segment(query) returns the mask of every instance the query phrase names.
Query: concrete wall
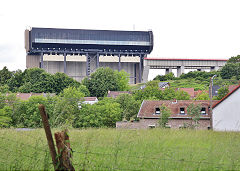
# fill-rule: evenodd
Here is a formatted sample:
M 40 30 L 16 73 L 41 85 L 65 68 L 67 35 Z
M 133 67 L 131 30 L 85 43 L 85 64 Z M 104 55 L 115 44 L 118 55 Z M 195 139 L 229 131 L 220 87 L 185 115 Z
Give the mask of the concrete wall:
M 237 90 L 213 109 L 213 129 L 217 131 L 240 131 L 240 88 Z
M 85 76 L 86 78 L 86 56 L 74 55 L 67 55 L 66 58 L 66 74 L 71 77 L 78 81 L 81 81 Z M 54 74 L 57 72 L 64 72 L 64 56 L 62 55 L 46 55 L 46 53 L 43 57 L 43 69 L 52 74 Z M 125 70 L 126 72 L 130 74 L 130 79 L 129 83 L 132 84 L 136 83 L 135 82 L 135 78 L 133 77 L 136 77 L 136 81 L 138 82 L 139 74 L 139 57 L 128 57 L 122 56 L 121 59 L 121 69 Z M 118 70 L 118 65 L 119 57 L 115 56 L 100 56 L 99 59 L 99 67 L 109 67 L 115 70 Z M 40 65 L 40 56 L 32 55 L 27 55 L 26 60 L 26 64 L 27 68 L 39 67 Z

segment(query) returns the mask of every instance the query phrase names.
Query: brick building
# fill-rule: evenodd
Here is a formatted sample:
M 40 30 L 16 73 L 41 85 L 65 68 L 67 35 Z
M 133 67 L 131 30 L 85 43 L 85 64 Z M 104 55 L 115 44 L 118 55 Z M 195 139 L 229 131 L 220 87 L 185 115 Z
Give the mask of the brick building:
M 187 107 L 192 103 L 196 105 L 200 105 L 201 107 L 201 117 L 200 117 L 198 129 L 208 129 L 209 126 L 210 128 L 210 121 L 209 110 L 210 102 L 207 100 L 200 100 L 196 101 L 190 100 L 181 100 L 177 101 L 177 100 L 173 101 L 169 100 L 154 101 L 150 100 L 144 100 L 140 108 L 139 112 L 137 116 L 140 119 L 139 122 L 131 122 L 133 123 L 125 122 L 120 122 L 116 123 L 116 127 L 119 128 L 143 129 L 159 126 L 158 125 L 158 121 L 161 115 L 160 106 L 164 104 L 166 106 L 170 109 L 171 113 L 171 115 L 169 118 L 168 125 L 172 128 L 178 128 L 183 127 L 185 123 L 190 123 L 192 122 L 191 118 L 187 113 Z M 213 101 L 213 105 L 217 103 L 217 101 Z

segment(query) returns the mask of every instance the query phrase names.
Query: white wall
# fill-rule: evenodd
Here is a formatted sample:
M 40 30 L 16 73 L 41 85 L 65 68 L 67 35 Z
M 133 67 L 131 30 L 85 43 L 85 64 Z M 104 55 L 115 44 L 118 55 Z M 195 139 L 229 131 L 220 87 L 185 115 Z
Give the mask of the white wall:
M 217 131 L 240 131 L 240 88 L 237 90 L 213 109 L 213 129 Z

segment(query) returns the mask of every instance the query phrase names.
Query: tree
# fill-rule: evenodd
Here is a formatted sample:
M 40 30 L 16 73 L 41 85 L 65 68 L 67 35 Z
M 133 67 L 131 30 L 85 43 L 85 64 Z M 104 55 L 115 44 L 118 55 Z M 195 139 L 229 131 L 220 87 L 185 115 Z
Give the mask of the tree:
M 121 94 L 116 98 L 116 102 L 120 104 L 121 112 L 121 117 L 123 120 L 127 120 L 129 121 L 131 119 L 136 118 L 138 112 L 140 107 L 140 101 L 135 100 L 132 95 L 128 94 Z
M 5 65 L 4 67 L 1 71 L 0 69 L 0 85 L 2 85 L 6 84 L 8 80 L 12 77 L 12 72 L 9 71 Z
M 139 101 L 146 100 L 160 100 L 164 98 L 164 96 L 162 90 L 159 90 L 159 88 L 154 86 L 148 86 L 143 90 L 137 90 L 133 92 L 133 96 L 135 100 L 141 100 Z
M 11 120 L 12 122 L 10 115 L 11 117 L 12 110 L 10 106 L 5 106 L 1 109 L 0 110 L 0 128 L 5 127 L 9 127 L 10 125 Z
M 117 78 L 118 91 L 128 91 L 129 89 L 129 83 L 128 85 L 129 81 L 129 74 L 123 70 L 119 71 L 121 72 L 115 71 L 115 74 Z
M 85 95 L 83 96 L 85 97 L 89 97 L 90 96 L 90 92 L 89 91 L 85 85 L 81 85 L 76 89 Z
M 48 105 L 48 103 L 46 98 L 42 96 L 31 96 L 29 99 L 24 101 L 22 100 L 15 104 L 15 109 L 13 110 L 12 119 L 12 125 L 16 126 L 14 127 L 33 128 L 37 128 L 42 127 L 42 123 L 39 110 L 38 111 L 38 106 L 39 104 L 43 104 L 46 108 Z M 48 115 L 50 114 L 48 110 L 47 111 Z
M 116 103 L 114 99 L 110 98 L 104 98 L 104 99 L 92 105 L 88 104 L 82 104 L 81 108 L 78 115 L 77 114 L 73 125 L 78 128 L 81 127 L 115 127 L 116 121 L 121 121 L 121 111 L 120 104 Z
M 153 80 L 167 81 L 168 80 L 174 80 L 175 78 L 174 74 L 171 72 L 165 75 L 157 75 Z
M 192 128 L 194 128 L 198 126 L 198 121 L 200 120 L 201 112 L 201 107 L 200 105 L 196 105 L 192 103 L 187 107 L 187 110 L 188 114 L 191 118 L 191 122 L 189 126 L 187 127 Z M 194 121 L 194 125 L 193 123 Z
M 240 61 L 240 55 L 235 56 L 237 57 L 231 57 L 228 61 L 228 63 L 239 63 Z
M 207 92 L 203 92 L 199 94 L 198 94 L 196 98 L 193 100 L 210 100 L 209 95 Z
M 15 72 L 13 79 L 10 79 L 8 83 L 10 87 L 10 89 L 14 91 L 14 92 L 18 91 L 24 93 L 28 93 L 32 92 L 39 93 L 45 92 L 46 93 L 54 93 L 59 94 L 63 89 L 68 87 L 70 86 L 75 87 L 79 87 L 80 83 L 67 76 L 66 74 L 62 73 L 57 73 L 53 75 L 46 72 L 42 69 L 38 68 L 32 68 L 30 69 L 26 69 L 23 73 L 19 72 Z
M 220 100 L 229 93 L 228 87 L 226 86 L 224 86 L 218 89 L 218 94 L 216 99 L 219 100 Z
M 0 84 L 0 93 L 8 93 L 9 91 L 9 86 L 6 84 L 1 86 Z
M 74 121 L 80 110 L 79 105 L 83 100 L 84 94 L 74 87 L 69 87 L 67 88 L 66 88 L 60 93 L 58 99 L 57 97 L 56 103 L 54 107 L 53 118 L 54 126 L 60 126 L 58 125 L 68 126 L 72 127 Z
M 168 122 L 169 118 L 171 114 L 171 112 L 169 108 L 164 104 L 163 103 L 160 107 L 160 115 L 159 122 L 159 126 L 163 128 L 166 128 L 166 126 Z
M 124 75 L 122 70 L 120 74 L 118 72 L 114 72 L 113 70 L 108 67 L 106 68 L 98 68 L 95 72 L 91 74 L 89 80 L 84 79 L 84 80 L 83 84 L 87 87 L 90 92 L 91 96 L 102 97 L 109 91 L 107 90 L 114 91 L 119 91 L 124 89 L 128 87 L 126 84 L 127 84 L 126 80 L 126 75 L 125 73 Z
M 176 99 L 176 91 L 172 88 L 165 88 L 165 90 L 163 92 L 163 100 L 171 100 Z
M 9 87 L 9 90 L 12 92 L 18 92 L 18 88 L 24 84 L 24 80 L 23 82 L 24 75 L 22 71 L 20 70 L 15 71 L 13 72 L 13 76 L 9 79 L 7 83 Z
M 175 99 L 180 100 L 190 100 L 190 95 L 186 92 L 181 90 L 177 90 L 179 91 L 176 91 L 176 94 Z
M 220 74 L 223 79 L 230 79 L 234 76 L 236 76 L 237 79 L 240 79 L 240 63 L 228 63 L 222 67 Z
M 57 95 L 58 94 L 64 89 L 68 87 L 79 87 L 80 85 L 80 83 L 69 77 L 65 74 L 63 73 L 59 73 L 59 72 L 53 75 L 54 85 L 54 91 Z

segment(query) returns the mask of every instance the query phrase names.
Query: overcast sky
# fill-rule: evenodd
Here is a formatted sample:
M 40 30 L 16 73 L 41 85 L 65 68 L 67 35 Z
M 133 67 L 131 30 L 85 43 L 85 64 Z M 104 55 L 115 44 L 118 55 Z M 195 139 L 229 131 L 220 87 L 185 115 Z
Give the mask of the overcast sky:
M 226 59 L 240 54 L 240 0 L 75 0 L 66 0 L 62 1 L 58 0 L 42 0 L 38 1 L 30 0 L 2 0 L 0 3 L 0 70 L 3 66 L 7 66 L 10 70 L 25 69 L 26 65 L 24 42 L 24 30 L 28 27 L 42 27 L 65 28 L 90 29 L 132 30 L 141 30 L 143 31 L 152 30 L 154 35 L 154 50 L 148 57 L 161 58 L 211 58 Z

